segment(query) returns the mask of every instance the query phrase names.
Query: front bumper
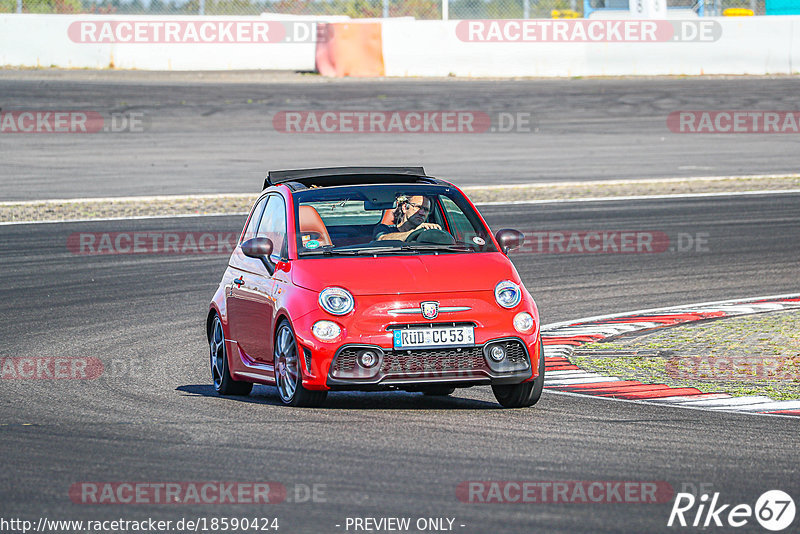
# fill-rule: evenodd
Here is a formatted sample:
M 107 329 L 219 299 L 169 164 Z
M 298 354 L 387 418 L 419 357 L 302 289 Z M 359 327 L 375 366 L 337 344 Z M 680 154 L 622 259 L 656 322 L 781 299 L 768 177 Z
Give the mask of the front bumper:
M 303 385 L 308 389 L 379 389 L 390 386 L 415 385 L 447 382 L 456 385 L 520 383 L 534 379 L 538 368 L 539 347 L 538 314 L 534 302 L 527 296 L 520 305 L 511 310 L 499 310 L 492 292 L 465 292 L 446 298 L 437 295 L 391 296 L 361 296 L 356 298 L 356 310 L 343 317 L 333 317 L 319 309 L 293 318 L 293 325 L 298 344 L 302 349 L 303 367 Z M 397 329 L 457 325 L 474 325 L 474 345 L 457 348 L 393 350 L 393 331 Z M 519 345 L 519 359 L 524 362 L 517 367 L 499 368 L 490 366 L 484 349 L 493 343 L 514 339 Z M 342 374 L 348 365 L 352 366 L 352 352 L 349 365 L 341 358 L 349 349 L 367 349 L 381 351 L 377 373 Z M 312 324 L 321 319 L 335 321 L 342 329 L 341 337 L 327 342 L 319 341 L 311 334 Z M 436 300 L 440 302 L 440 315 L 435 321 L 426 321 L 419 315 L 392 313 L 392 310 L 419 309 L 421 300 Z M 514 329 L 513 316 L 520 311 L 527 311 L 534 316 L 536 327 L 529 334 L 520 334 Z
M 337 350 L 329 369 L 326 383 L 328 387 L 338 389 L 355 389 L 366 386 L 398 386 L 447 383 L 457 385 L 520 383 L 531 376 L 531 359 L 524 341 L 514 336 L 486 341 L 482 344 L 464 347 L 405 350 L 386 349 L 378 346 L 352 343 L 344 345 Z M 370 367 L 359 365 L 359 353 L 370 351 L 378 355 L 377 363 Z M 502 347 L 506 354 L 501 362 L 494 361 L 490 356 L 492 347 Z

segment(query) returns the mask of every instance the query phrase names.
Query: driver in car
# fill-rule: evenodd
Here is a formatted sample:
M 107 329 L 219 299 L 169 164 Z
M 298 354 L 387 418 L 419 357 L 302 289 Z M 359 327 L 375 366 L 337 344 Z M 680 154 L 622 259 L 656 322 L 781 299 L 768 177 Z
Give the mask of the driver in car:
M 373 240 L 404 240 L 414 231 L 420 229 L 441 229 L 440 225 L 433 223 L 425 222 L 431 211 L 431 202 L 429 198 L 420 195 L 408 196 L 403 195 L 397 198 L 397 205 L 393 214 L 394 225 L 379 224 L 375 229 L 373 235 Z

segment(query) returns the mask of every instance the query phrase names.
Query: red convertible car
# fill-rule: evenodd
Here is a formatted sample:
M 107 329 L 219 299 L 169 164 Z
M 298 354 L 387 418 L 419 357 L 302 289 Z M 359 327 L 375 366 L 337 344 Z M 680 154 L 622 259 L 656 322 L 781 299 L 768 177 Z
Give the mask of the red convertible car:
M 506 407 L 528 407 L 540 400 L 544 379 L 544 361 L 537 308 L 506 253 L 522 244 L 523 236 L 517 230 L 502 229 L 493 236 L 484 220 L 466 196 L 453 184 L 426 175 L 421 167 L 349 167 L 269 172 L 261 197 L 255 202 L 208 312 L 207 325 L 213 386 L 220 395 L 248 395 L 254 383 L 276 385 L 281 401 L 289 406 L 319 406 L 331 390 L 400 390 L 447 396 L 457 388 L 490 384 L 499 403 Z

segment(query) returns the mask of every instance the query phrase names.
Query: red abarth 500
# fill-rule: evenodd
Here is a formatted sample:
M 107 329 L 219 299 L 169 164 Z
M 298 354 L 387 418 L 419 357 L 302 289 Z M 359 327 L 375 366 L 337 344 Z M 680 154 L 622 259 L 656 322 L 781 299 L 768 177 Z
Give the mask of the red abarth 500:
M 533 406 L 541 396 L 544 380 L 544 360 L 537 308 L 506 253 L 524 241 L 520 231 L 505 229 L 493 236 L 479 212 L 455 185 L 426 175 L 421 167 L 346 167 L 269 172 L 262 194 L 253 207 L 210 306 L 207 325 L 213 386 L 220 395 L 248 395 L 254 383 L 275 385 L 283 403 L 293 406 L 319 406 L 331 390 L 404 390 L 444 396 L 463 386 L 490 385 L 498 402 L 505 407 Z

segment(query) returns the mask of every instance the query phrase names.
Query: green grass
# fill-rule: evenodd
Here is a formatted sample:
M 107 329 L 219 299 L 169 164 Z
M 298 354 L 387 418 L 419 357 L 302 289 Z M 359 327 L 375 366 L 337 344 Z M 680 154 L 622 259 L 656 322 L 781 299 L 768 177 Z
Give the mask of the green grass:
M 762 395 L 779 400 L 800 399 L 800 309 L 718 320 L 657 330 L 649 334 L 590 344 L 576 350 L 570 360 L 584 370 L 647 383 L 661 383 L 676 387 L 693 387 L 705 392 L 722 392 L 737 396 Z

